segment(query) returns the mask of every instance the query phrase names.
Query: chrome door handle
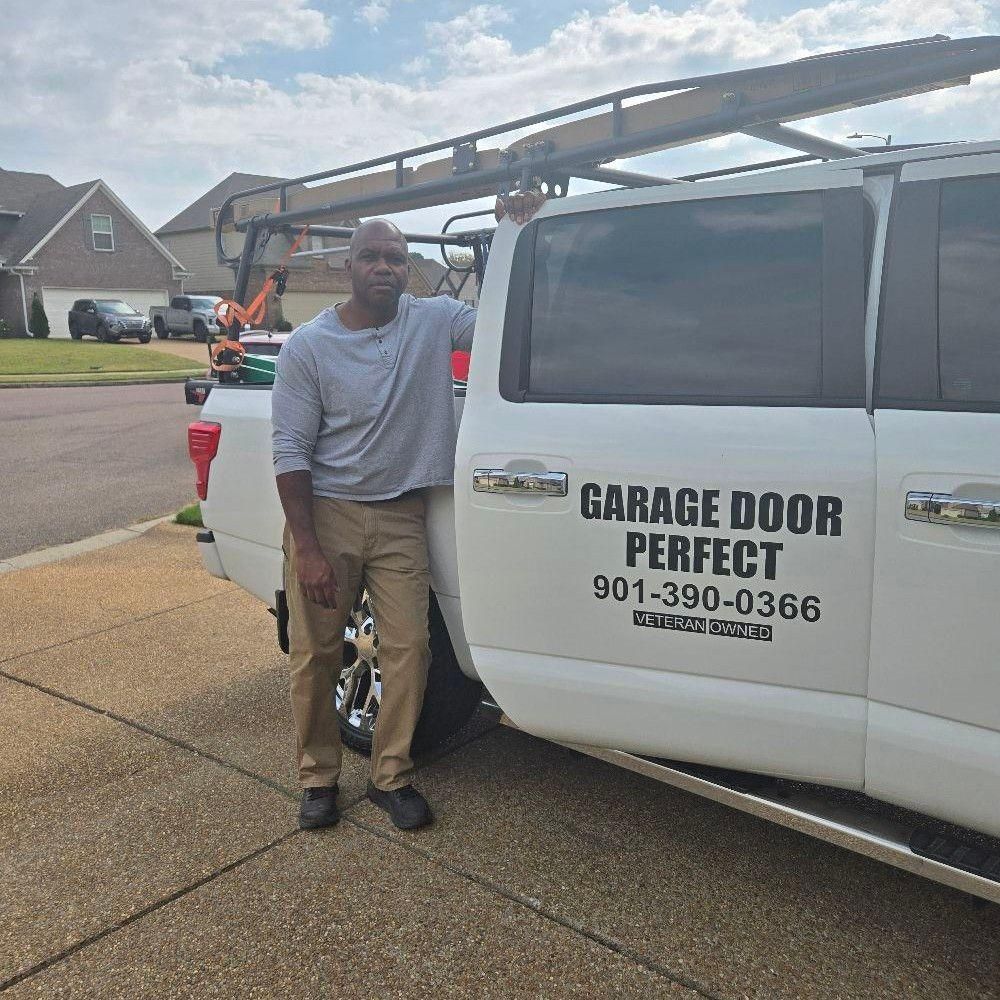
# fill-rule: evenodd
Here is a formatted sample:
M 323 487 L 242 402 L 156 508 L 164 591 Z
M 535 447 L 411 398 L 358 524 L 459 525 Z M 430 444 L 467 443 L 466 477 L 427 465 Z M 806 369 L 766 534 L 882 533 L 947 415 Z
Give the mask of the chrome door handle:
M 566 496 L 568 489 L 568 477 L 566 473 L 556 472 L 526 473 L 510 473 L 502 469 L 474 469 L 473 486 L 475 492 L 498 493 L 517 493 L 529 495 L 556 496 Z
M 905 504 L 905 519 L 932 523 L 965 526 L 1000 528 L 1000 500 L 955 497 L 949 494 L 914 492 L 908 492 Z

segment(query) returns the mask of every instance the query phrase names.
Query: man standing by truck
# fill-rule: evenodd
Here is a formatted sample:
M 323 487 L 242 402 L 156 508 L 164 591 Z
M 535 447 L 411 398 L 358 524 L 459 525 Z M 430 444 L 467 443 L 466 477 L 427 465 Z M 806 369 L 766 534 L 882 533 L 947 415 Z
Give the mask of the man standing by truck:
M 353 290 L 349 301 L 325 310 L 298 330 L 279 354 L 272 403 L 274 465 L 278 492 L 286 517 L 283 542 L 288 603 L 292 708 L 297 734 L 299 780 L 303 790 L 299 820 L 301 828 L 327 827 L 339 821 L 337 798 L 342 752 L 333 694 L 341 669 L 345 623 L 361 584 L 367 588 L 378 621 L 381 700 L 374 734 L 368 798 L 387 812 L 398 829 L 414 829 L 433 821 L 428 803 L 411 783 L 410 743 L 421 709 L 430 657 L 427 626 L 429 577 L 424 520 L 424 490 L 452 483 L 456 432 L 450 372 L 451 351 L 470 350 L 476 310 L 448 297 L 418 299 L 405 293 L 409 269 L 406 240 L 396 226 L 377 218 L 357 227 L 346 264 Z M 528 220 L 545 199 L 529 191 L 509 197 L 507 210 L 517 224 Z M 497 220 L 506 210 L 498 198 Z

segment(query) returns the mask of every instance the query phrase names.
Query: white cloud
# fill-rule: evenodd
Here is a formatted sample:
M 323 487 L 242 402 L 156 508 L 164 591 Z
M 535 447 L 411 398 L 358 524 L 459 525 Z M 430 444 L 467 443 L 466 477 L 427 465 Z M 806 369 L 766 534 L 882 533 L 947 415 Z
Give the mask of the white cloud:
M 422 74 L 431 68 L 432 63 L 426 56 L 420 55 L 402 64 L 401 69 L 404 74 L 411 75 L 417 75 Z
M 993 0 L 903 0 L 835 0 L 782 16 L 757 16 L 746 0 L 708 0 L 677 10 L 639 2 L 622 2 L 600 13 L 577 13 L 531 49 L 517 50 L 503 32 L 512 16 L 510 5 L 478 4 L 448 21 L 427 24 L 423 46 L 412 39 L 412 58 L 396 79 L 304 72 L 287 85 L 232 76 L 225 60 L 235 52 L 319 48 L 331 42 L 331 21 L 305 0 L 173 0 L 169 6 L 106 0 L 98 6 L 100 22 L 115 26 L 113 33 L 66 33 L 64 25 L 97 16 L 80 10 L 87 0 L 42 0 L 31 16 L 5 24 L 5 120 L 0 123 L 0 149 L 19 143 L 18 168 L 49 171 L 67 184 L 101 175 L 147 220 L 156 226 L 232 170 L 295 175 L 422 143 L 636 83 L 782 61 L 810 53 L 942 32 L 957 36 L 989 33 L 997 28 Z M 849 131 L 892 132 L 902 141 L 1000 136 L 1000 74 L 956 90 L 848 112 L 809 125 L 840 139 Z M 738 137 L 709 152 L 670 151 L 657 157 L 663 169 L 681 171 L 716 165 L 722 156 L 772 155 L 766 147 Z M 388 11 L 391 0 L 369 0 L 367 5 Z M 392 23 L 375 14 L 375 26 L 387 32 Z
M 379 26 L 388 20 L 390 12 L 390 0 L 369 0 L 356 10 L 355 19 L 366 24 L 372 31 L 377 31 Z

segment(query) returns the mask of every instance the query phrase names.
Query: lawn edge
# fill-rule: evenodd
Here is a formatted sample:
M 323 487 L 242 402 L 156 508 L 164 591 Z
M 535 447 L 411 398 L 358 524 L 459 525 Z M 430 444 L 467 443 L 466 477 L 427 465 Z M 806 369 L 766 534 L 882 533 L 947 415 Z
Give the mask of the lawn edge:
M 144 373 L 123 373 L 126 377 L 119 379 L 110 379 L 106 377 L 84 378 L 74 375 L 68 375 L 62 378 L 36 376 L 31 379 L 19 376 L 0 376 L 0 389 L 11 388 L 36 388 L 141 385 L 171 383 L 180 383 L 189 378 L 203 376 L 205 369 L 191 369 L 148 373 L 150 377 L 142 377 Z M 4 381 L 9 377 L 12 381 Z

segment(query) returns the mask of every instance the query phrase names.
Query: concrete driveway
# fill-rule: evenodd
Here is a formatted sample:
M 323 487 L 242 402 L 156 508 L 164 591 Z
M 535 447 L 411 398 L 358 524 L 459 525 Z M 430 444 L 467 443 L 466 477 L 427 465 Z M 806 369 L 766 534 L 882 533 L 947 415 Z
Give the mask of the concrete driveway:
M 257 600 L 201 571 L 190 529 L 164 524 L 132 541 L 58 563 L 0 575 L 0 869 L 0 994 L 7 997 L 459 998 L 518 997 L 988 998 L 1000 995 L 999 908 L 500 726 L 485 710 L 444 754 L 424 763 L 418 780 L 441 817 L 431 829 L 404 835 L 363 798 L 366 761 L 349 753 L 342 788 L 343 822 L 330 832 L 298 832 L 284 657 L 275 648 L 272 619 Z
M 148 344 L 140 346 L 161 353 L 181 357 L 199 364 L 203 362 L 207 370 L 209 363 L 209 349 L 206 344 L 194 341 L 191 337 L 179 338 L 170 338 L 162 340 L 154 336 Z

